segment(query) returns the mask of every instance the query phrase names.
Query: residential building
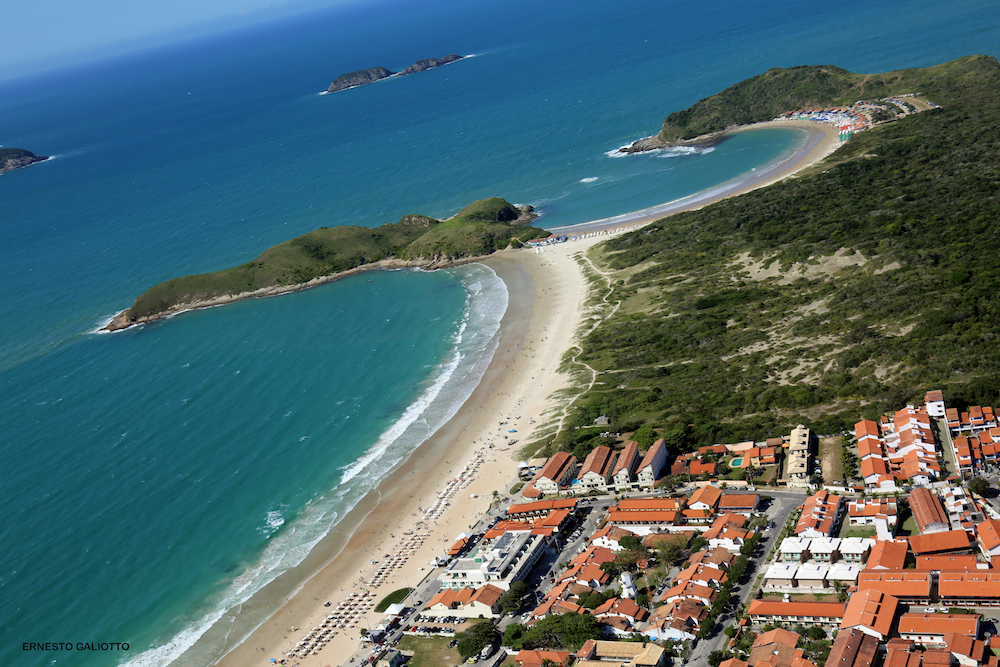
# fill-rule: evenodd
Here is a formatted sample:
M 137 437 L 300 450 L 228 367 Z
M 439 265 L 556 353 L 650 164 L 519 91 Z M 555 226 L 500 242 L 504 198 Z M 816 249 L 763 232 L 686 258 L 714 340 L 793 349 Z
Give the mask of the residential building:
M 566 489 L 575 476 L 577 468 L 577 459 L 567 452 L 558 452 L 549 459 L 535 478 L 522 491 L 522 495 L 526 497 L 536 497 L 541 494 L 555 495 Z
M 1000 521 L 990 518 L 976 525 L 976 539 L 980 550 L 988 561 L 992 562 L 992 558 L 1000 556 Z
M 841 497 L 830 493 L 825 490 L 821 490 L 807 498 L 794 532 L 798 537 L 825 537 L 834 535 L 846 507 Z
M 951 526 L 939 499 L 933 491 L 924 487 L 913 488 L 909 496 L 909 505 L 920 534 L 928 534 L 944 532 L 950 530 Z
M 901 602 L 909 604 L 925 604 L 931 600 L 931 590 L 933 579 L 931 572 L 910 570 L 866 570 L 860 573 L 857 586 L 859 591 L 871 589 L 890 595 Z
M 577 494 L 583 494 L 595 491 L 602 493 L 606 493 L 616 459 L 618 454 L 608 446 L 601 445 L 591 450 L 571 484 L 571 491 Z
M 875 637 L 857 629 L 841 630 L 834 640 L 826 664 L 832 667 L 870 667 L 875 661 L 879 643 Z
M 479 588 L 490 582 L 506 591 L 512 581 L 525 578 L 545 550 L 545 537 L 526 531 L 504 533 L 491 546 L 481 546 L 466 557 L 453 560 L 441 575 L 442 586 L 455 589 L 471 587 Z
M 973 546 L 972 537 L 964 530 L 947 530 L 949 531 L 909 537 L 909 543 L 910 549 L 915 556 L 924 555 L 937 555 L 971 553 Z
M 666 663 L 666 653 L 663 648 L 653 643 L 639 642 L 622 642 L 595 640 L 587 640 L 576 654 L 577 660 L 574 667 L 608 667 L 612 665 L 626 667 L 663 667 Z
M 785 474 L 789 486 L 806 486 L 809 482 L 809 467 L 811 463 L 811 457 L 810 444 L 812 435 L 810 430 L 802 425 L 798 425 L 790 434 L 786 455 Z
M 750 602 L 748 612 L 751 622 L 755 624 L 775 623 L 829 626 L 839 626 L 844 616 L 845 604 L 834 602 L 787 602 L 757 599 Z
M 884 641 L 889 635 L 899 608 L 899 600 L 893 596 L 874 589 L 866 589 L 853 594 L 850 598 L 845 609 L 843 619 L 840 625 L 840 630 L 856 629 L 871 635 L 880 641 Z
M 641 459 L 639 454 L 638 443 L 635 441 L 629 441 L 619 455 L 611 474 L 611 484 L 617 490 L 621 491 L 630 490 L 636 487 L 637 480 L 637 473 Z
M 647 488 L 652 488 L 656 480 L 660 478 L 666 465 L 667 457 L 667 448 L 662 438 L 654 442 L 643 458 L 638 467 L 637 474 L 637 482 L 640 487 Z
M 849 537 L 841 539 L 839 550 L 841 560 L 846 563 L 855 564 L 864 564 L 868 558 L 869 554 L 877 542 L 871 538 L 853 537 Z
M 980 628 L 980 616 L 976 614 L 905 613 L 900 616 L 898 624 L 898 634 L 900 638 L 917 642 L 924 645 L 944 645 L 944 637 L 950 633 L 957 633 L 978 639 Z
M 722 493 L 717 487 L 707 485 L 700 488 L 694 492 L 688 501 L 687 506 L 689 510 L 714 512 L 720 501 Z

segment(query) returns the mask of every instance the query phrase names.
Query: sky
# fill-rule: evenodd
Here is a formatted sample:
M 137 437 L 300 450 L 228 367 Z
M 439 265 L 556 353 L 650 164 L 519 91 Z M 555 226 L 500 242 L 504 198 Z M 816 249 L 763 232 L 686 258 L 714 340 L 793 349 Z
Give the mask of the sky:
M 291 15 L 324 7 L 362 2 L 366 0 L 32 0 L 28 2 L 4 2 L 0 14 L 0 24 L 4 25 L 3 47 L 0 51 L 0 77 L 15 76 L 118 54 Z

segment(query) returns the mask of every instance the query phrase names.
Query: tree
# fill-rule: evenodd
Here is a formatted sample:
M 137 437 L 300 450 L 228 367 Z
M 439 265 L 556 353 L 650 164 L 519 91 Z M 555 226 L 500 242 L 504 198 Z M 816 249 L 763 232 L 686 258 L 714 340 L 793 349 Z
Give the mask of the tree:
M 717 667 L 722 662 L 732 657 L 732 653 L 719 649 L 711 652 L 708 657 L 708 662 L 711 667 Z
M 821 627 L 817 626 L 812 626 L 807 629 L 805 633 L 808 638 L 814 640 L 821 640 L 826 638 L 826 633 Z
M 648 425 L 644 425 L 634 432 L 632 437 L 638 444 L 641 449 L 647 449 L 656 441 L 656 435 L 652 427 Z
M 619 540 L 619 543 L 625 550 L 632 551 L 638 550 L 643 548 L 641 541 L 636 535 L 626 535 Z
M 981 496 L 985 496 L 989 488 L 988 482 L 984 479 L 980 477 L 973 477 L 967 484 L 967 489 L 971 492 Z
M 458 635 L 458 651 L 463 658 L 468 658 L 478 654 L 487 646 L 496 643 L 500 636 L 497 630 L 490 621 L 482 621 L 472 626 L 472 627 Z
M 522 624 L 516 623 L 510 623 L 505 629 L 502 639 L 503 645 L 519 650 L 522 646 L 523 640 L 525 633 L 525 628 Z
M 519 611 L 524 597 L 528 591 L 527 586 L 524 581 L 519 580 L 515 580 L 510 586 L 509 590 L 502 595 L 499 601 L 500 606 L 504 613 L 513 614 Z

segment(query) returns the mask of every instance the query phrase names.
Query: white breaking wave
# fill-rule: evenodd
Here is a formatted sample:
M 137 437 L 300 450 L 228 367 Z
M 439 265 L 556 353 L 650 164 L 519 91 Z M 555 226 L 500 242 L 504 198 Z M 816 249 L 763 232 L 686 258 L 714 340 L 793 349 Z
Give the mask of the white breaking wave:
M 499 343 L 500 322 L 507 309 L 509 295 L 503 281 L 485 265 L 469 265 L 448 270 L 461 279 L 468 294 L 462 317 L 452 338 L 452 348 L 431 376 L 428 387 L 356 462 L 346 467 L 339 486 L 313 500 L 291 523 L 287 522 L 283 507 L 268 512 L 259 531 L 271 539 L 257 562 L 232 581 L 229 587 L 204 606 L 211 611 L 172 637 L 166 644 L 150 648 L 123 663 L 123 667 L 165 667 L 178 659 L 233 608 L 241 605 L 278 576 L 302 562 L 309 553 L 361 499 L 363 495 L 400 464 L 425 440 L 447 422 L 458 410 L 478 384 Z M 229 647 L 246 638 L 229 636 Z
M 591 183 L 596 181 L 599 180 L 599 177 L 587 177 L 580 179 L 579 183 L 580 182 L 583 183 Z
M 710 153 L 716 149 L 712 146 L 705 147 L 693 146 L 674 146 L 633 153 L 624 152 L 632 144 L 628 144 L 615 149 L 607 151 L 605 155 L 612 158 L 622 158 L 637 155 L 650 155 L 661 158 L 670 158 L 704 154 Z

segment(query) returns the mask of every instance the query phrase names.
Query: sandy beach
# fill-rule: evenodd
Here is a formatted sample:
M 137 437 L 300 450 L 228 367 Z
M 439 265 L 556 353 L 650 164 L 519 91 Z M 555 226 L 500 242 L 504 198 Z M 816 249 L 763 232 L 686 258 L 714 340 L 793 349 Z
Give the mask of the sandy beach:
M 536 253 L 533 249 L 501 252 L 483 261 L 505 281 L 511 298 L 501 325 L 499 347 L 481 382 L 457 414 L 359 504 L 310 554 L 298 567 L 275 580 L 239 610 L 231 610 L 232 622 L 208 632 L 179 662 L 192 665 L 196 656 L 214 655 L 212 664 L 227 666 L 266 665 L 290 652 L 317 627 L 328 640 L 315 654 L 286 659 L 286 664 L 307 667 L 343 664 L 357 651 L 361 628 L 373 627 L 383 616 L 374 612 L 374 604 L 396 589 L 417 584 L 431 569 L 429 561 L 448 550 L 458 534 L 468 530 L 488 508 L 495 490 L 503 497 L 516 477 L 518 447 L 532 440 L 532 422 L 551 410 L 564 409 L 551 398 L 568 380 L 556 370 L 564 353 L 571 346 L 582 318 L 587 289 L 574 256 L 616 232 L 647 224 L 679 210 L 689 210 L 775 182 L 808 167 L 840 146 L 835 128 L 805 122 L 781 121 L 754 126 L 797 126 L 810 132 L 800 151 L 729 188 L 716 188 L 706 197 L 698 196 L 633 214 L 557 230 L 579 237 Z M 345 628 L 321 625 L 331 613 L 347 608 L 352 600 L 354 613 Z M 519 440 L 515 446 L 505 445 L 505 436 Z

